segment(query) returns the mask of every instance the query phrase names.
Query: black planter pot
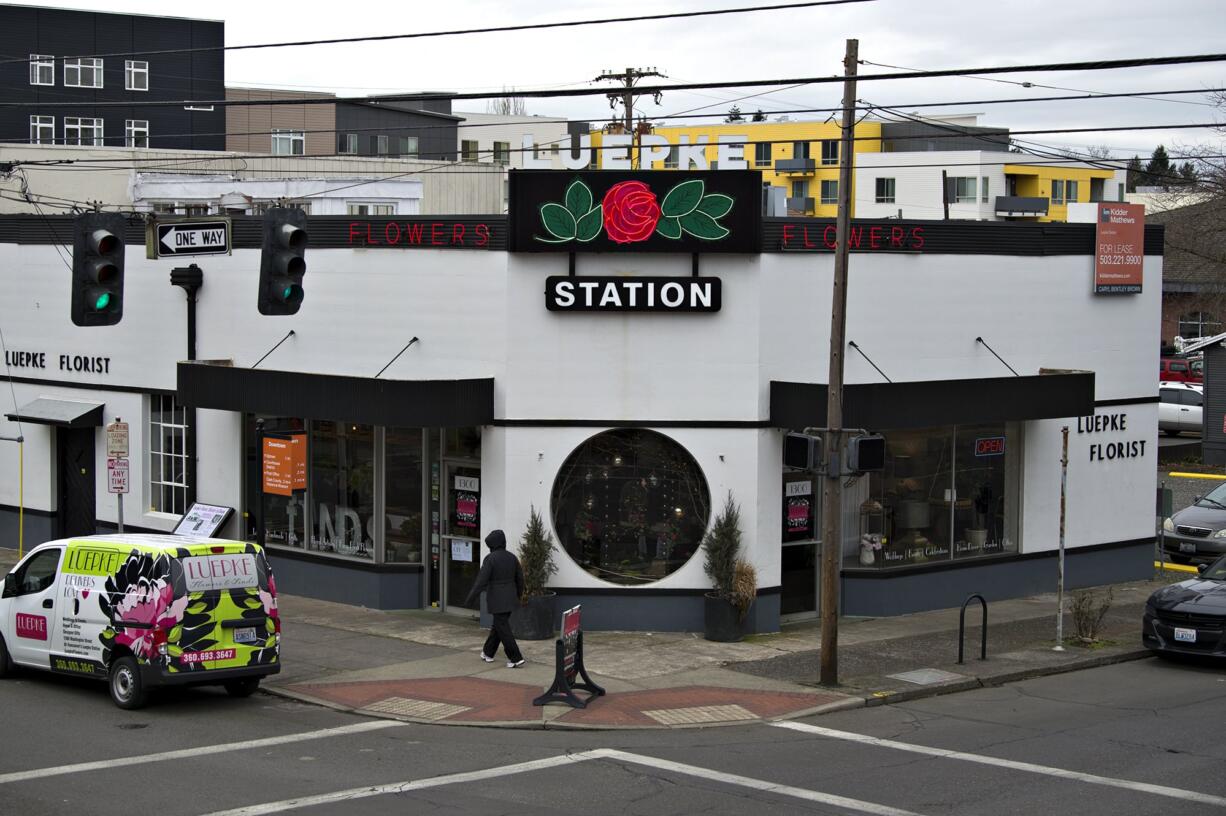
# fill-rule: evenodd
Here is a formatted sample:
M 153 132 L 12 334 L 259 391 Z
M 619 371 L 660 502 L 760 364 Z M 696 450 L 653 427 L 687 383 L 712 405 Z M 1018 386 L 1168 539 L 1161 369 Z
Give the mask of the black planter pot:
M 556 593 L 550 592 L 544 595 L 528 597 L 526 605 L 516 607 L 511 614 L 510 621 L 512 632 L 517 639 L 532 640 L 544 640 L 553 639 L 555 635 L 555 619 Z
M 738 610 L 726 599 L 707 593 L 705 597 L 704 636 L 707 640 L 718 642 L 734 642 L 741 641 L 746 633 L 748 618 L 741 620 Z

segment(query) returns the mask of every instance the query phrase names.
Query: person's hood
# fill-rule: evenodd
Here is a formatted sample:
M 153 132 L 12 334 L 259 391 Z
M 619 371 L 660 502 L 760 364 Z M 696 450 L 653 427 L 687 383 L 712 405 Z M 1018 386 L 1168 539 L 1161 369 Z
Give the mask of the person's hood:
M 491 551 L 506 549 L 506 538 L 504 532 L 500 529 L 495 529 L 489 533 L 484 541 Z

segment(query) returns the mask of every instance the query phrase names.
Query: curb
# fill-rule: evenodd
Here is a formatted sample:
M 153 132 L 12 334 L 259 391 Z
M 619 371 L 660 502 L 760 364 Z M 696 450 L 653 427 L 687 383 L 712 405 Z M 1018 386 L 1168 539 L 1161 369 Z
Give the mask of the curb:
M 996 687 L 1016 682 L 1149 658 L 1152 653 L 1143 646 L 1107 655 L 1097 655 L 1062 664 L 1028 668 L 920 687 L 853 694 L 844 699 L 777 716 L 743 720 L 685 725 L 634 726 L 593 724 L 544 719 L 528 721 L 467 722 L 416 718 L 383 714 L 345 706 L 275 686 L 261 687 L 265 693 L 364 717 L 436 726 L 530 730 L 579 731 L 657 731 L 686 730 L 746 725 L 758 722 L 780 722 L 862 708 L 889 705 L 984 688 Z

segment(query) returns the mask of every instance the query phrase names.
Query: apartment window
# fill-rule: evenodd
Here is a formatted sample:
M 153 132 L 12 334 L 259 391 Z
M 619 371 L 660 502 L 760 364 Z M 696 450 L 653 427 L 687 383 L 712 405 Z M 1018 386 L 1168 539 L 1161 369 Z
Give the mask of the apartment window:
M 895 188 L 896 180 L 893 178 L 877 178 L 875 182 L 875 203 L 884 204 L 891 204 L 895 203 Z
M 808 197 L 808 180 L 794 180 L 791 184 L 791 198 L 804 198 Z
M 668 155 L 665 157 L 663 165 L 665 169 L 677 169 L 679 165 L 679 148 L 674 145 L 669 147 Z
M 838 204 L 838 180 L 822 180 L 820 190 L 820 200 L 821 204 Z
M 1209 313 L 1201 311 L 1181 315 L 1179 321 L 1179 335 L 1186 340 L 1212 337 L 1219 333 L 1222 323 Z
M 305 155 L 305 136 L 304 131 L 298 130 L 274 129 L 272 133 L 272 155 Z
M 399 155 L 409 157 L 417 157 L 419 152 L 419 146 L 418 137 L 399 137 Z
M 358 153 L 358 134 L 348 133 L 340 135 L 339 151 L 344 154 L 354 154 Z
M 395 215 L 395 205 L 391 204 L 363 203 L 355 203 L 351 202 L 347 204 L 347 211 L 350 216 L 378 216 Z
M 1065 182 L 1065 197 L 1066 203 L 1076 203 L 1078 200 L 1078 182 L 1074 180 L 1069 180 Z
M 823 140 L 821 143 L 821 165 L 837 165 L 839 161 L 839 142 L 836 140 Z
M 461 140 L 461 161 L 474 162 L 478 161 L 479 146 L 477 140 Z
M 493 159 L 496 164 L 509 164 L 510 156 L 510 143 L 495 141 L 493 144 Z
M 99 58 L 64 58 L 64 86 L 69 87 L 103 88 L 103 60 Z
M 128 148 L 149 148 L 149 124 L 148 120 L 125 120 L 125 143 Z
M 793 143 L 793 159 L 805 159 L 809 158 L 809 143 L 807 142 L 798 141 Z
M 755 152 L 754 163 L 755 167 L 768 167 L 771 165 L 772 153 L 772 144 L 769 142 L 760 142 L 755 145 Z
M 977 200 L 977 179 L 974 177 L 956 177 L 953 180 L 954 203 L 975 203 Z
M 1056 204 L 1062 204 L 1064 201 L 1064 182 L 1061 180 L 1053 180 L 1052 184 L 1051 201 Z
M 99 118 L 64 117 L 64 144 L 73 145 L 85 145 L 102 146 L 104 134 L 103 120 Z
M 30 116 L 30 138 L 29 140 L 31 144 L 54 144 L 55 140 L 55 121 L 53 116 L 37 115 Z
M 54 57 L 50 55 L 31 54 L 29 63 L 30 69 L 30 85 L 37 85 L 54 86 Z
M 387 155 L 389 152 L 389 137 L 386 135 L 378 135 L 376 138 L 376 153 L 379 155 Z
M 148 433 L 149 455 L 148 483 L 150 511 L 178 515 L 186 513 L 188 455 L 186 450 L 187 424 L 186 408 L 177 404 L 174 395 L 149 395 L 149 420 Z
M 133 91 L 149 91 L 149 70 L 147 61 L 126 60 L 125 65 L 125 89 Z
M 981 177 L 981 203 L 989 203 L 989 177 Z

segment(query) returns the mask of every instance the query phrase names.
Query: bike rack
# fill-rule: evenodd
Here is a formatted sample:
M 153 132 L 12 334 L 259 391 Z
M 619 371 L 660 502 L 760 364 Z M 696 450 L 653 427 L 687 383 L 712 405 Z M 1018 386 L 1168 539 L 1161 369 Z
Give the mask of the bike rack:
M 987 603 L 985 598 L 977 593 L 969 596 L 962 605 L 960 613 L 959 631 L 958 664 L 962 664 L 964 660 L 964 636 L 966 607 L 974 600 L 978 600 L 982 607 L 981 644 L 981 660 L 986 660 L 987 632 Z

